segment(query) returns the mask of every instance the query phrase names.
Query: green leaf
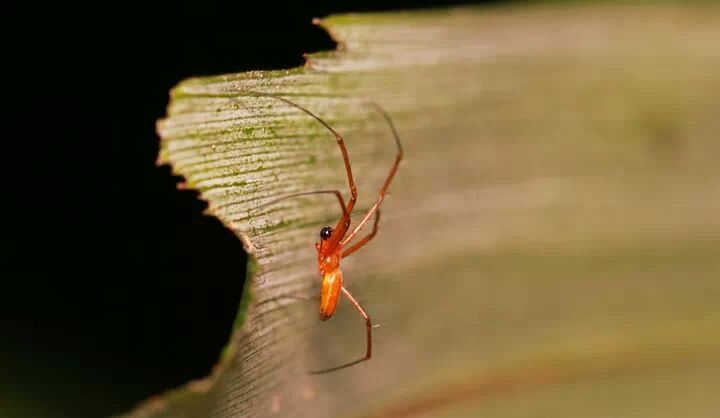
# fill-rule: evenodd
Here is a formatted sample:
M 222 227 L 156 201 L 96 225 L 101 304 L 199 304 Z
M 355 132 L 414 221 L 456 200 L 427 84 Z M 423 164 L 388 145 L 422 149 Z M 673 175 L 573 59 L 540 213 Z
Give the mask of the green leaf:
M 209 202 L 209 210 L 242 238 L 253 258 L 234 334 L 212 376 L 146 402 L 129 415 L 136 417 L 194 416 L 432 417 L 609 417 L 713 416 L 719 409 L 720 333 L 720 147 L 720 70 L 720 8 L 698 4 L 689 6 L 634 5 L 461 9 L 334 16 L 321 23 L 341 42 L 339 51 L 311 55 L 307 68 L 188 79 L 173 89 L 167 118 L 157 124 L 162 140 L 160 163 L 167 163 Z M 332 136 L 319 124 L 286 103 L 248 91 L 279 94 L 313 110 L 345 136 L 361 195 L 355 223 L 373 202 L 395 155 L 387 125 L 362 102 L 376 100 L 392 114 L 406 147 L 406 157 L 385 201 L 379 234 L 368 246 L 342 262 L 346 283 L 378 325 L 371 361 L 330 374 L 311 376 L 306 371 L 336 365 L 361 357 L 365 349 L 363 320 L 345 299 L 332 321 L 318 321 L 315 241 L 321 226 L 336 222 L 341 212 L 333 196 L 309 196 L 260 208 L 262 203 L 287 193 L 347 187 L 340 154 Z

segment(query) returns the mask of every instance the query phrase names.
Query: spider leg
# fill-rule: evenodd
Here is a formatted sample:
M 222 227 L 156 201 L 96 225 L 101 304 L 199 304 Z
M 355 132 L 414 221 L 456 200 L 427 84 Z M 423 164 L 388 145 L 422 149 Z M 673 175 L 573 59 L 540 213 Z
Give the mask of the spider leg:
M 403 148 L 399 138 L 399 136 L 390 116 L 380 105 L 374 102 L 368 103 L 371 105 L 381 114 L 388 124 L 391 130 L 397 146 L 397 153 L 393 164 L 384 184 L 380 190 L 379 195 L 376 201 L 363 218 L 355 227 L 350 234 L 345 237 L 341 242 L 341 245 L 344 245 L 350 241 L 364 226 L 370 218 L 379 208 L 383 201 L 389 187 L 397 171 L 404 154 Z M 375 236 L 372 232 L 370 235 Z
M 365 356 L 359 359 L 334 367 L 311 372 L 309 374 L 321 374 L 338 370 L 343 369 L 368 360 L 372 357 L 372 324 L 370 318 L 360 304 L 346 288 L 342 286 L 342 292 L 357 309 L 366 322 L 366 337 L 367 339 Z
M 378 226 L 380 218 L 380 210 L 379 207 L 376 211 L 376 216 L 373 224 L 373 228 L 371 232 L 350 247 L 343 250 L 342 257 L 344 258 L 355 252 L 361 248 L 375 236 L 378 230 Z
M 357 199 L 357 187 L 353 177 L 349 156 L 342 136 L 321 118 L 306 108 L 286 98 L 272 94 L 248 90 L 243 90 L 243 92 L 252 95 L 272 98 L 283 102 L 307 114 L 316 120 L 334 135 L 343 157 L 348 183 L 350 189 L 351 197 L 348 202 L 342 218 L 338 222 L 333 235 L 328 242 L 331 248 L 337 246 L 346 234 L 350 226 L 350 214 L 353 210 Z

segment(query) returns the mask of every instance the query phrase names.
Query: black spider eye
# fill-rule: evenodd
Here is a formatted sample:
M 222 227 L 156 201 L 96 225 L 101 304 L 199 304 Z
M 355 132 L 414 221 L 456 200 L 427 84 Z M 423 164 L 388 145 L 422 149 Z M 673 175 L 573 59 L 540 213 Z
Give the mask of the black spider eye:
M 331 227 L 327 226 L 326 226 L 322 228 L 320 232 L 320 237 L 322 240 L 326 240 L 330 238 L 332 234 L 333 230 Z

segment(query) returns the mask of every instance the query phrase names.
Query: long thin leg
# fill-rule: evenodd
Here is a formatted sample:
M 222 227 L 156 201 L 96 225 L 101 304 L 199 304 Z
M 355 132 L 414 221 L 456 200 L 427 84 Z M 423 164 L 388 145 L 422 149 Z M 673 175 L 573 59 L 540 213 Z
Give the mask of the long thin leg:
M 285 195 L 264 203 L 257 207 L 260 208 L 266 207 L 277 203 L 281 201 L 289 198 L 307 195 L 320 194 L 334 194 L 337 198 L 342 209 L 344 215 L 348 213 L 344 200 L 341 194 L 338 190 L 317 190 L 319 191 L 302 192 Z
M 381 212 L 379 208 L 376 211 L 376 215 L 375 219 L 371 233 L 367 235 L 354 244 L 350 247 L 343 250 L 342 257 L 344 258 L 355 252 L 361 248 L 375 236 L 378 230 L 378 226 L 380 218 L 380 214 Z
M 341 245 L 345 245 L 347 243 L 361 230 L 371 217 L 379 208 L 383 201 L 387 191 L 396 173 L 403 156 L 404 152 L 400 141 L 399 136 L 390 116 L 381 106 L 373 102 L 371 103 L 387 122 L 390 127 L 398 149 L 395 160 L 393 164 L 386 180 L 379 193 L 379 197 L 374 204 L 368 211 L 364 217 L 352 231 L 351 233 L 342 240 Z
M 346 170 L 351 197 L 347 204 L 347 209 L 341 220 L 338 223 L 334 231 L 336 231 L 328 244 L 334 246 L 338 244 L 349 228 L 350 224 L 350 214 L 353 210 L 357 199 L 357 187 L 352 174 L 351 166 L 347 150 L 342 136 L 330 126 L 322 119 L 309 110 L 285 98 L 273 94 L 253 91 L 249 90 L 243 90 L 243 92 L 254 95 L 259 96 L 272 98 L 281 101 L 302 111 L 312 117 L 332 133 L 335 137 L 342 154 Z
M 339 366 L 312 372 L 310 374 L 320 374 L 339 370 L 369 360 L 372 356 L 372 324 L 370 318 L 360 304 L 346 288 L 342 286 L 342 292 L 358 310 L 365 320 L 366 324 L 366 336 L 367 338 L 366 353 L 364 357 L 354 361 Z

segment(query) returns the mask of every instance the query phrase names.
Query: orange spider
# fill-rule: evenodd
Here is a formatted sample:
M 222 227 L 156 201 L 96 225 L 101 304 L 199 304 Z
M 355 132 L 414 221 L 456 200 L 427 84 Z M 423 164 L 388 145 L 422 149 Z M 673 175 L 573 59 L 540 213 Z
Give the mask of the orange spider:
M 307 109 L 283 97 L 265 93 L 245 91 L 254 95 L 268 97 L 279 100 L 304 112 L 319 122 L 334 135 L 343 157 L 350 193 L 350 199 L 346 205 L 341 193 L 337 190 L 323 190 L 290 194 L 263 204 L 262 206 L 270 205 L 282 200 L 292 197 L 315 194 L 335 194 L 344 213 L 335 227 L 325 226 L 320 231 L 320 242 L 315 244 L 318 254 L 318 269 L 322 279 L 320 303 L 320 319 L 324 321 L 330 319 L 336 311 L 342 294 L 354 305 L 365 320 L 367 341 L 365 357 L 334 367 L 317 371 L 312 373 L 322 373 L 342 369 L 370 359 L 372 355 L 372 323 L 370 317 L 351 293 L 343 285 L 343 276 L 340 266 L 341 260 L 360 249 L 376 235 L 380 218 L 380 206 L 396 173 L 403 155 L 403 149 L 396 129 L 388 113 L 375 102 L 368 103 L 381 114 L 390 127 L 398 149 L 395 160 L 374 204 L 367 212 L 361 221 L 350 231 L 351 215 L 357 200 L 357 188 L 354 180 L 347 150 L 342 136 L 318 116 Z M 373 214 L 376 214 L 372 231 L 352 245 L 345 247 L 368 222 Z

